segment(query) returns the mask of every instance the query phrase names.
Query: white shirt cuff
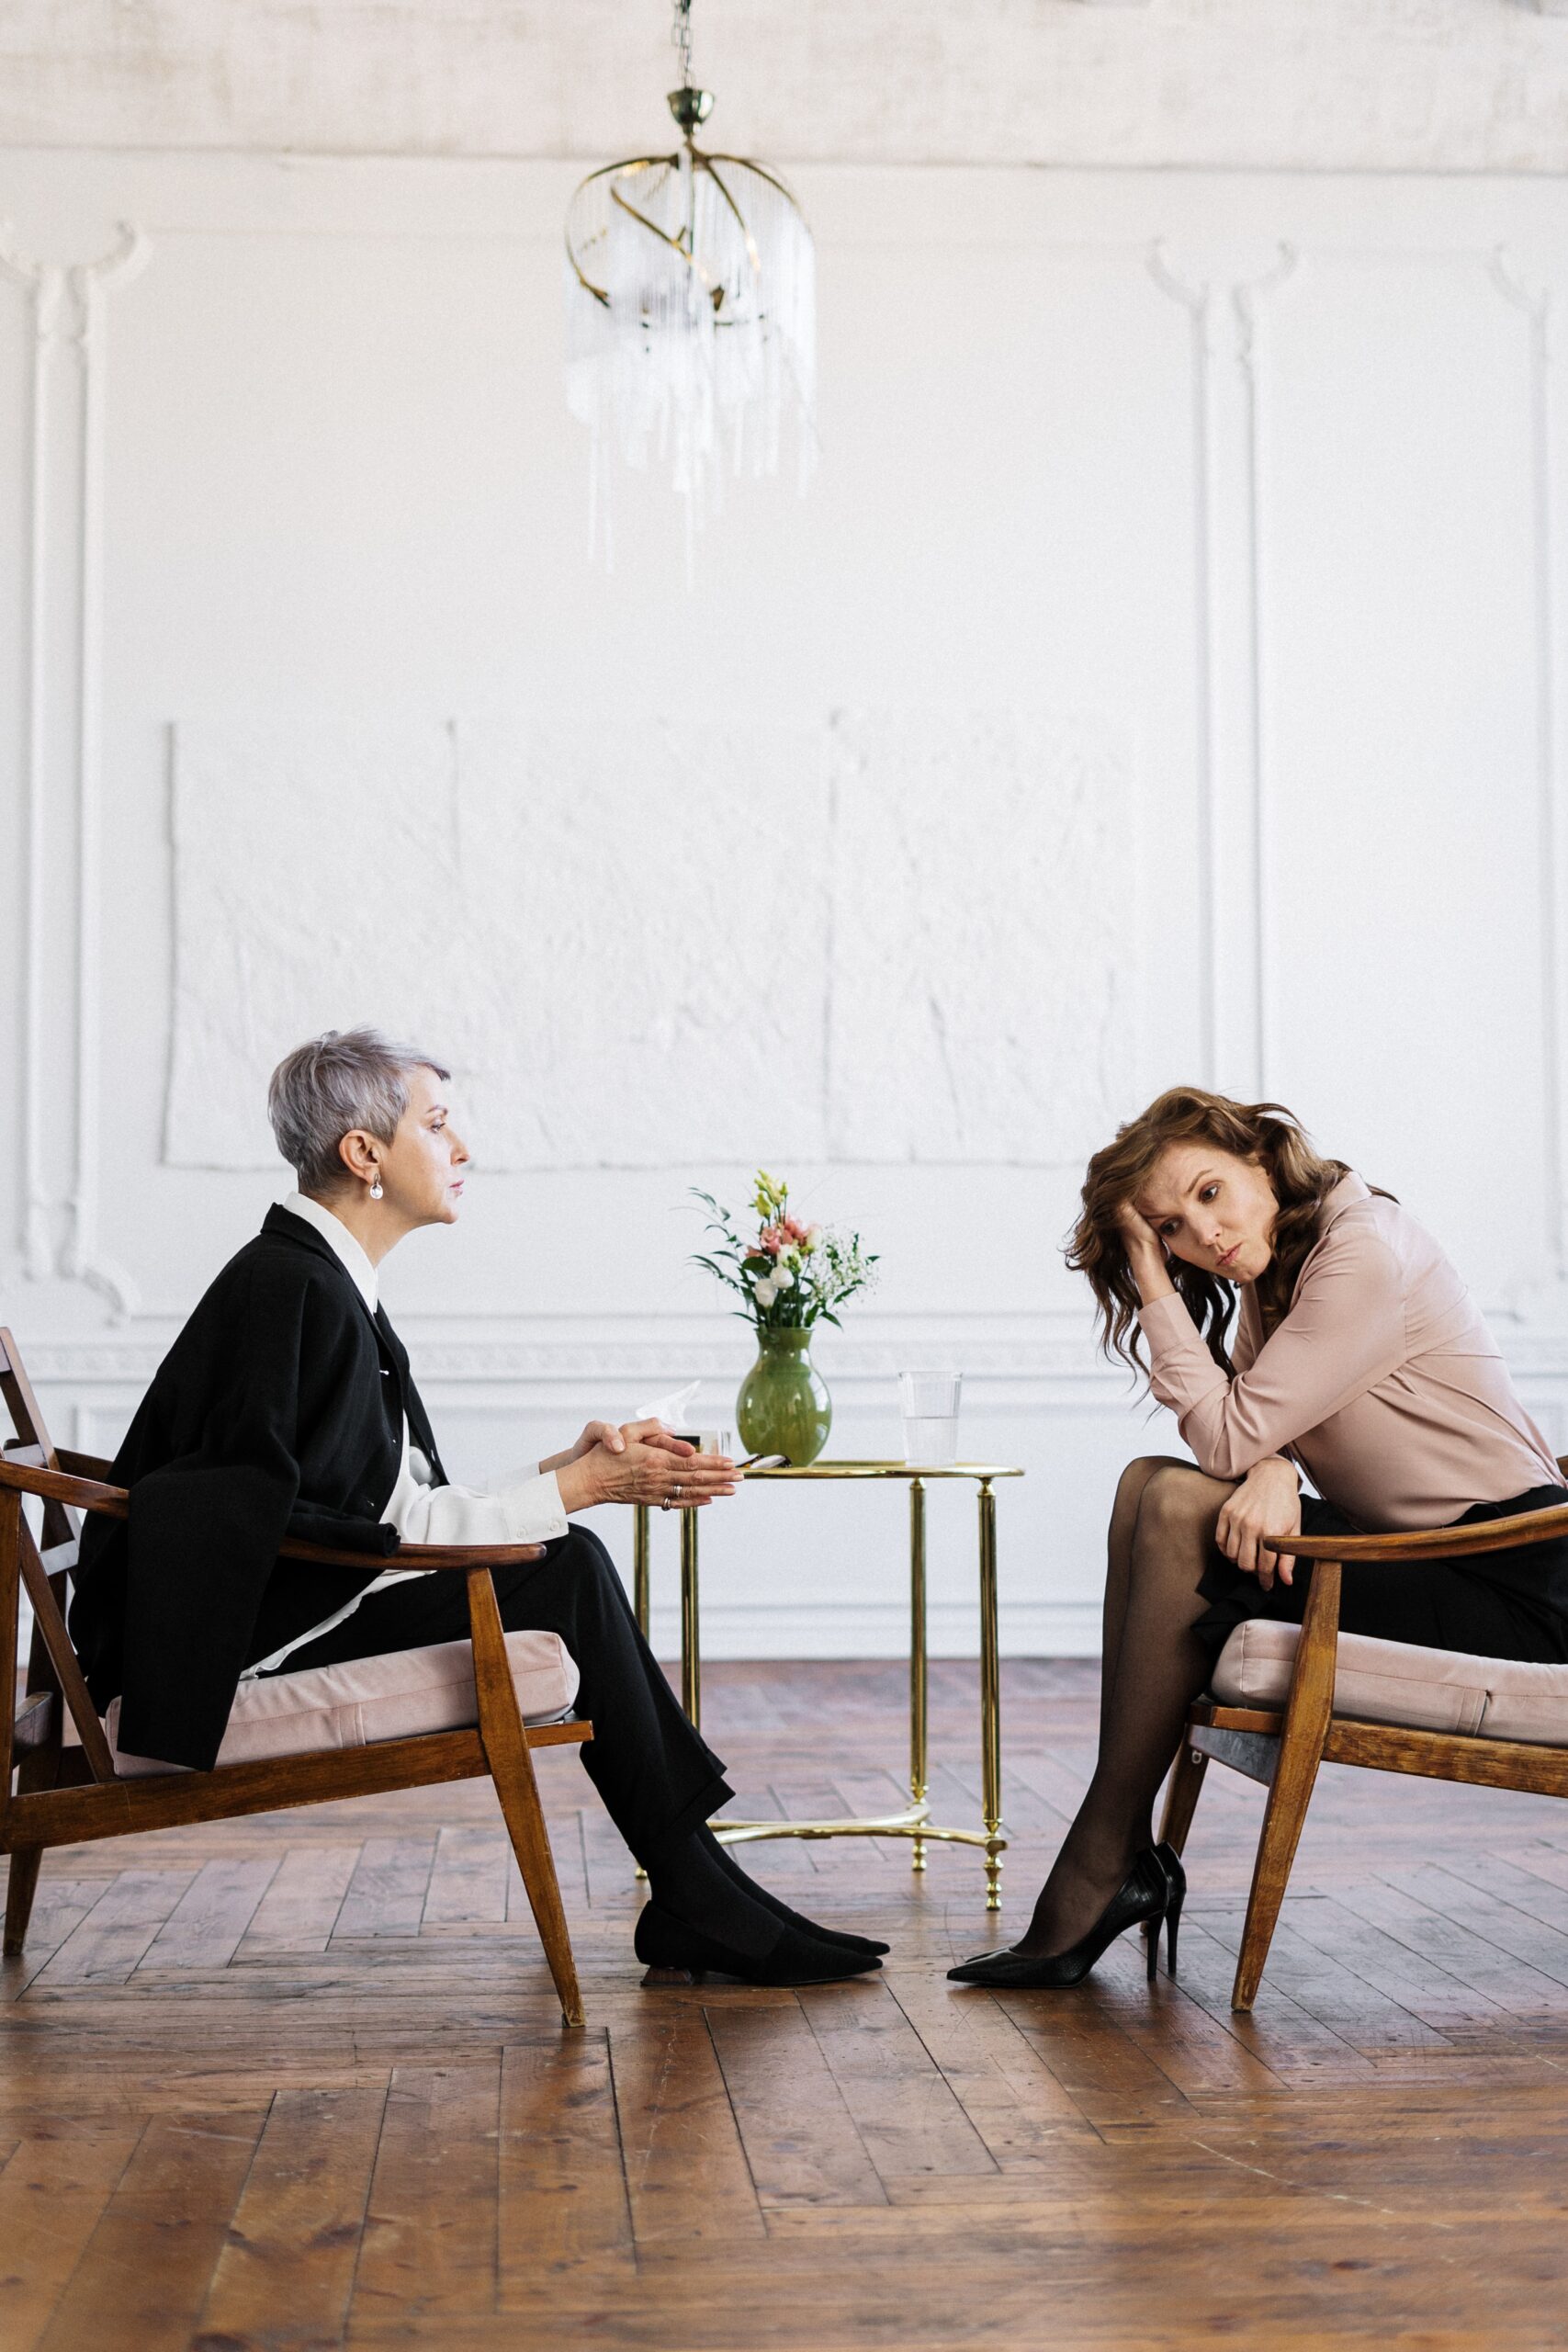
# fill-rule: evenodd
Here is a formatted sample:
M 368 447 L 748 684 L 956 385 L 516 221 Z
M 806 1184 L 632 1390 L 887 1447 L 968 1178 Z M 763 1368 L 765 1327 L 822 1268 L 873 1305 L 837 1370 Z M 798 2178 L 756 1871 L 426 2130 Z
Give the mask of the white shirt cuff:
M 507 1531 L 507 1540 L 515 1543 L 541 1543 L 565 1536 L 570 1531 L 556 1473 L 539 1474 L 536 1467 L 514 1480 L 508 1480 L 497 1495 Z

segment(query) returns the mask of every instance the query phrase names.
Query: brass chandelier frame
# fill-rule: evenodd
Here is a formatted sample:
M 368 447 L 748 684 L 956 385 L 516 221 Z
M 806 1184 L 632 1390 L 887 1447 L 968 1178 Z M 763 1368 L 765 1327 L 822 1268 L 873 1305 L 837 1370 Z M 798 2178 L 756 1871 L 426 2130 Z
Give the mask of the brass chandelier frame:
M 695 146 L 693 134 L 712 110 L 713 95 L 688 84 L 669 95 L 667 102 L 683 135 L 683 151 L 691 167 L 694 189 L 697 173 L 707 174 L 743 237 L 755 287 L 761 286 L 761 259 L 739 202 L 716 167 L 721 164 L 749 171 L 773 187 L 795 211 L 799 209 L 790 190 L 776 175 L 750 159 L 728 153 L 705 152 Z M 727 290 L 705 270 L 696 254 L 694 220 L 690 211 L 683 228 L 671 234 L 633 204 L 618 187 L 611 187 L 610 200 L 648 232 L 678 254 L 703 288 L 719 326 L 751 322 L 732 311 L 728 319 L 721 316 Z M 565 241 L 568 261 L 581 287 L 605 309 L 611 308 L 611 294 L 589 277 L 572 240 L 570 214 L 582 192 L 599 181 L 659 170 L 679 170 L 682 150 L 674 153 L 630 158 L 598 168 L 579 183 L 569 207 Z

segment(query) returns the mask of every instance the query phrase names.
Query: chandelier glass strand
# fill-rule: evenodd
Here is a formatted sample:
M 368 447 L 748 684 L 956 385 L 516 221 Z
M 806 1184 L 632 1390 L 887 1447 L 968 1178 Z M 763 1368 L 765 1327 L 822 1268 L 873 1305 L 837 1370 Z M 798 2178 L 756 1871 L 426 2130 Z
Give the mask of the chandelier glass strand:
M 591 432 L 593 524 L 610 551 L 611 458 L 645 469 L 651 460 L 665 468 L 686 507 L 689 534 L 719 506 L 724 471 L 772 474 L 777 470 L 788 420 L 803 491 L 815 459 L 815 256 L 809 229 L 785 186 L 758 163 L 697 149 L 694 134 L 712 110 L 712 97 L 690 79 L 690 0 L 676 0 L 673 34 L 684 78 L 668 102 L 683 138 L 676 154 L 631 159 L 593 172 L 576 190 L 567 215 L 567 404 Z

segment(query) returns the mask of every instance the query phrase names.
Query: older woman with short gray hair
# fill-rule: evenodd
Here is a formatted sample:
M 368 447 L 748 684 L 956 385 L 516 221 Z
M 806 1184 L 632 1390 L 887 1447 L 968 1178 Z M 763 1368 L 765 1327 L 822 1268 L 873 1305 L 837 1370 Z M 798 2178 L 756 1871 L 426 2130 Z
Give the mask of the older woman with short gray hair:
M 609 1554 L 580 1517 L 611 1502 L 697 1510 L 735 1493 L 739 1472 L 653 1423 L 591 1422 L 570 1446 L 489 1491 L 448 1482 L 404 1351 L 379 1300 L 379 1265 L 408 1232 L 457 1219 L 469 1156 L 446 1103 L 449 1072 L 432 1054 L 365 1028 L 312 1038 L 281 1061 L 268 1089 L 273 1132 L 299 1185 L 215 1279 L 161 1366 L 114 1463 L 112 1478 L 130 1491 L 127 1522 L 93 1519 L 83 1536 L 71 1625 L 99 1711 L 119 1696 L 121 1748 L 201 1770 L 213 1765 L 241 1679 L 310 1668 L 467 1636 L 466 1597 L 449 1577 L 388 1573 L 380 1564 L 403 1543 L 532 1544 L 529 1562 L 492 1572 L 504 1627 L 557 1632 L 578 1663 L 581 1709 L 595 1724 L 581 1760 L 651 1885 L 635 1936 L 638 1957 L 658 1971 L 719 1971 L 768 1985 L 827 1981 L 875 1967 L 885 1946 L 806 1920 L 751 1880 L 710 1832 L 709 1815 L 731 1797 L 720 1765 L 682 1713 L 637 1626 Z M 286 1536 L 364 1554 L 363 1569 L 325 1566 L 277 1555 Z

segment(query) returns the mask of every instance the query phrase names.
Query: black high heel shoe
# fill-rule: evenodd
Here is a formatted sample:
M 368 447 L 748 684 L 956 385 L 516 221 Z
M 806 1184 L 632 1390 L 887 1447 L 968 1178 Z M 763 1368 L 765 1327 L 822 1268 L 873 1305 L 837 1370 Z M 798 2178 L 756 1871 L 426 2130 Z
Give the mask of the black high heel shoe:
M 1163 1841 L 1152 1850 L 1166 1875 L 1169 1891 L 1165 1917 L 1168 1974 L 1175 1977 L 1179 1924 L 1187 1889 L 1187 1879 L 1179 1855 L 1168 1841 Z M 1149 1929 L 1152 1948 L 1157 1952 L 1159 1928 L 1156 1921 Z
M 1147 1920 L 1152 1923 L 1147 1962 L 1147 1975 L 1152 1982 L 1156 1971 L 1159 1922 L 1168 1915 L 1172 1884 L 1154 1849 L 1145 1849 L 1135 1857 L 1128 1875 L 1093 1927 L 1076 1943 L 1059 1954 L 1027 1956 L 1010 1949 L 974 1956 L 948 1972 L 949 1981 L 1011 1989 L 1066 1989 L 1082 1983 L 1111 1943 L 1129 1928 Z
M 710 1973 L 732 1976 L 756 1985 L 784 1987 L 831 1982 L 880 1969 L 880 1957 L 819 1942 L 785 1925 L 764 1955 L 743 1954 L 696 1930 L 650 1901 L 638 1916 L 634 1937 L 634 1951 L 648 1971 L 644 1984 L 696 1982 Z

